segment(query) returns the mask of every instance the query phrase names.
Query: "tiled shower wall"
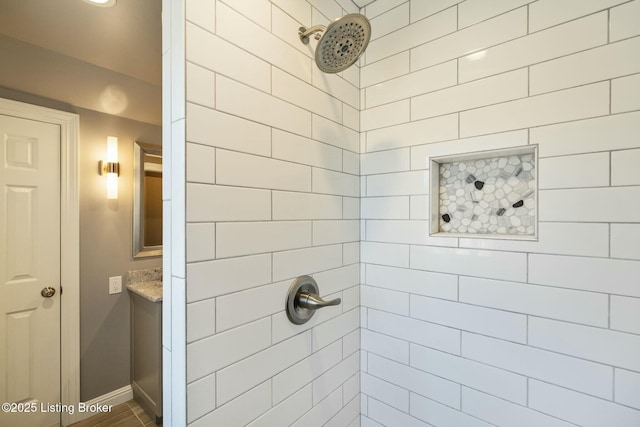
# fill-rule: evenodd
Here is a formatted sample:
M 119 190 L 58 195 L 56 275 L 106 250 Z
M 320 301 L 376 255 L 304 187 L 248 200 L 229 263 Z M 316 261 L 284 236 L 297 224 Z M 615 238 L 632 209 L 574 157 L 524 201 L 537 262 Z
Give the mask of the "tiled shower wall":
M 640 423 L 640 86 L 640 1 L 611 0 L 409 1 L 378 0 L 364 8 L 374 27 L 374 37 L 366 53 L 366 64 L 361 70 L 362 105 L 361 130 L 366 139 L 361 161 L 363 234 L 361 246 L 362 278 L 362 426 L 521 426 L 540 427 L 598 426 L 637 427 Z M 433 238 L 428 236 L 428 157 L 538 143 L 539 147 L 539 242 L 461 238 Z
M 187 422 L 193 426 L 270 426 L 358 425 L 360 412 L 359 375 L 359 239 L 359 148 L 359 71 L 357 66 L 339 75 L 323 75 L 312 61 L 316 40 L 305 46 L 298 39 L 298 27 L 321 23 L 358 9 L 352 1 L 317 0 L 193 1 L 186 1 L 186 340 Z M 320 310 L 310 322 L 299 327 L 289 322 L 284 311 L 286 292 L 297 275 L 313 274 L 324 298 L 342 297 L 342 305 Z

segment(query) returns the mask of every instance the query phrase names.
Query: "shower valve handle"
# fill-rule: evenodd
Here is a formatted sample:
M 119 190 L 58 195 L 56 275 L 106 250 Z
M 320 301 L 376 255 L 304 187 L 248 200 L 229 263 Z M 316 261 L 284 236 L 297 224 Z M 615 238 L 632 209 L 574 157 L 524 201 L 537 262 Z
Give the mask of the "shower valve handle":
M 338 298 L 327 301 L 324 300 L 316 294 L 312 293 L 304 292 L 300 292 L 298 295 L 298 306 L 308 309 L 312 310 L 316 310 L 323 307 L 339 305 L 342 299 Z

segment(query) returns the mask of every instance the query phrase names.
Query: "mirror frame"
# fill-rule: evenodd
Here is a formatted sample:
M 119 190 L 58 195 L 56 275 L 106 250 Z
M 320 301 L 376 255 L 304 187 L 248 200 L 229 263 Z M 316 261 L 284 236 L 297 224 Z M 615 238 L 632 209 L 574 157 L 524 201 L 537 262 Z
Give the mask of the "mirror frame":
M 143 209 L 144 191 L 144 155 L 153 155 L 162 157 L 162 147 L 150 144 L 134 141 L 134 154 L 133 165 L 134 163 L 133 173 L 134 177 L 133 181 L 134 185 L 133 194 L 133 259 L 162 256 L 163 252 L 163 245 L 147 246 L 144 245 L 144 225 L 143 221 L 144 215 Z

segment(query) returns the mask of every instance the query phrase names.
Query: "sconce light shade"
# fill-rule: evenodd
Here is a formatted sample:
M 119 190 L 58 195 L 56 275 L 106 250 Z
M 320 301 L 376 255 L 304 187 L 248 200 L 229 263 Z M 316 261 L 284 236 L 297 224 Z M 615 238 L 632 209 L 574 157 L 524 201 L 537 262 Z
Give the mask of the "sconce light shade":
M 118 141 L 117 137 L 109 136 L 107 138 L 107 162 L 117 162 L 118 160 Z
M 87 3 L 100 7 L 112 7 L 116 4 L 116 0 L 83 0 Z
M 118 179 L 119 173 L 118 150 L 118 138 L 110 136 L 107 139 L 107 156 L 106 161 L 99 161 L 99 170 L 101 175 L 106 174 L 107 180 L 107 199 L 118 199 Z
M 107 173 L 107 199 L 118 199 L 118 175 L 115 173 Z

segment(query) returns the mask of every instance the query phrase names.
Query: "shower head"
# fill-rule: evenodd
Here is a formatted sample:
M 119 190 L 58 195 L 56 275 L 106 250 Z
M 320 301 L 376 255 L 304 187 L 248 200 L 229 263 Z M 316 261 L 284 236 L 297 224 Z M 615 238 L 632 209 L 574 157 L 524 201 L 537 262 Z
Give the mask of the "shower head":
M 300 27 L 299 34 L 301 41 L 306 45 L 309 41 L 309 36 L 314 33 L 318 43 L 315 54 L 315 61 L 320 70 L 327 73 L 336 73 L 344 70 L 357 61 L 368 45 L 371 33 L 370 24 L 366 17 L 360 14 L 348 14 L 333 21 L 326 27 L 322 25 L 316 25 L 309 28 Z

